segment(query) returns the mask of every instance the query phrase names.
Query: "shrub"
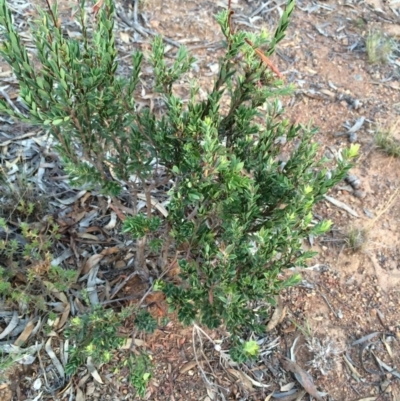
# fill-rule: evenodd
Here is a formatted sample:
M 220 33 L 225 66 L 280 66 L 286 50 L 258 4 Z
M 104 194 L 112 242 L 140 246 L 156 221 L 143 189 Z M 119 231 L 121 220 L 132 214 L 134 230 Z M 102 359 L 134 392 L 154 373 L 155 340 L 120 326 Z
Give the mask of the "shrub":
M 206 100 L 199 99 L 199 85 L 192 81 L 189 99 L 182 99 L 174 94 L 175 83 L 189 71 L 194 60 L 184 47 L 179 48 L 174 63 L 169 64 L 164 57 L 165 48 L 160 37 L 154 39 L 150 56 L 146 58 L 138 51 L 132 54 L 132 71 L 128 79 L 117 74 L 118 63 L 114 34 L 114 6 L 112 0 L 105 0 L 102 8 L 93 7 L 93 27 L 88 22 L 83 0 L 77 16 L 81 27 L 81 38 L 66 38 L 59 22 L 56 6 L 47 12 L 40 11 L 41 19 L 32 32 L 37 50 L 34 64 L 12 23 L 12 18 L 4 0 L 0 0 L 0 21 L 5 37 L 0 53 L 14 70 L 20 84 L 20 94 L 30 114 L 18 113 L 0 99 L 0 111 L 22 120 L 45 127 L 58 141 L 58 148 L 74 184 L 98 186 L 118 204 L 117 196 L 122 193 L 130 193 L 134 206 L 139 195 L 145 193 L 147 213 L 125 220 L 124 230 L 132 233 L 137 242 L 136 268 L 148 276 L 145 260 L 158 244 L 157 265 L 164 274 L 175 254 L 180 269 L 179 280 L 158 282 L 157 286 L 164 291 L 171 306 L 178 310 L 179 319 L 185 323 L 198 320 L 212 329 L 224 323 L 231 334 L 238 335 L 245 329 L 260 331 L 266 318 L 266 307 L 280 290 L 299 281 L 298 275 L 281 281 L 278 274 L 284 269 L 302 265 L 314 254 L 303 249 L 302 242 L 310 235 L 316 236 L 327 231 L 331 224 L 328 220 L 312 224 L 312 208 L 332 186 L 344 177 L 350 167 L 350 159 L 357 155 L 357 146 L 344 150 L 337 166 L 326 166 L 327 160 L 318 158 L 318 145 L 312 141 L 317 130 L 285 120 L 279 98 L 292 92 L 276 75 L 281 76 L 268 59 L 284 36 L 295 1 L 290 0 L 274 34 L 233 31 L 230 10 L 221 11 L 216 17 L 225 37 L 225 53 L 221 59 L 218 76 Z M 147 108 L 137 110 L 135 99 L 140 88 L 139 78 L 143 62 L 149 62 L 153 69 L 155 90 L 163 97 L 164 105 L 160 115 Z M 167 213 L 157 217 L 152 210 L 157 203 L 154 190 L 168 200 Z M 261 54 L 260 47 L 267 48 L 266 55 Z

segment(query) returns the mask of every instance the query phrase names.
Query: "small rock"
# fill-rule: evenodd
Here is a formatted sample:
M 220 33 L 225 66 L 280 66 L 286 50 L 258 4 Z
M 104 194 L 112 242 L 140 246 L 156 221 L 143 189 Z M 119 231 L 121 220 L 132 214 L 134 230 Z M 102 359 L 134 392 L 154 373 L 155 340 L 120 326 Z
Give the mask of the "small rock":
M 367 217 L 369 218 L 373 218 L 374 216 L 374 214 L 367 209 L 365 207 L 363 210 Z
M 355 110 L 358 110 L 363 104 L 359 99 L 355 99 L 353 102 L 353 106 Z
M 33 384 L 33 388 L 36 390 L 39 390 L 41 388 L 42 384 L 42 380 L 39 378 L 35 380 Z
M 361 190 L 355 190 L 353 193 L 355 197 L 362 199 L 365 198 L 366 194 L 366 192 Z
M 361 185 L 360 179 L 355 175 L 351 175 L 353 174 L 349 175 L 345 178 L 345 181 L 349 184 L 355 189 L 359 189 Z
M 217 63 L 212 63 L 214 64 L 209 64 L 208 66 L 213 74 L 216 74 L 219 70 L 219 64 Z

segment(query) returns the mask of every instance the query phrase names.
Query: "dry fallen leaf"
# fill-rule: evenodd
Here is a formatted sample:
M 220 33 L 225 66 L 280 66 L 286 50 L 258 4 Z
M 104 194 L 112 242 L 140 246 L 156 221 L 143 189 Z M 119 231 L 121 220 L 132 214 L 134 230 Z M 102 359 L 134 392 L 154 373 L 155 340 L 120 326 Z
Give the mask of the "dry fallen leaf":
M 23 331 L 14 343 L 14 345 L 18 346 L 22 346 L 28 339 L 32 332 L 34 328 L 34 325 L 32 320 L 28 322 Z
M 51 347 L 51 343 L 52 337 L 50 337 L 46 343 L 45 345 L 45 349 L 47 353 L 51 359 L 62 379 L 63 378 L 65 377 L 65 373 L 63 367 Z
M 69 302 L 65 294 L 57 289 L 53 283 L 47 281 L 43 281 L 49 291 L 64 304 L 67 305 Z
M 82 275 L 86 274 L 103 259 L 105 255 L 101 254 L 96 254 L 89 257 L 89 258 L 86 262 L 82 270 Z
M 77 386 L 76 387 L 76 396 L 75 400 L 78 401 L 85 401 L 85 396 L 81 389 Z
M 237 370 L 228 368 L 227 371 L 229 373 L 233 376 L 237 378 L 243 385 L 246 389 L 246 390 L 251 391 L 253 390 L 253 387 L 251 381 L 241 372 Z
M 70 304 L 66 304 L 68 305 L 65 305 L 65 309 L 57 325 L 57 329 L 61 329 L 64 326 L 68 319 L 70 312 L 70 308 L 71 310 Z
M 293 373 L 296 379 L 307 392 L 309 394 L 313 397 L 319 401 L 323 400 L 319 393 L 314 384 L 311 376 L 295 362 L 294 362 L 289 359 L 284 357 L 280 357 L 280 361 L 285 369 Z
M 130 349 L 132 346 L 132 338 L 128 338 L 125 342 L 120 348 L 121 349 Z M 134 338 L 136 339 L 133 339 L 133 342 L 135 346 L 141 347 L 145 345 L 145 343 L 143 340 Z
M 182 366 L 180 370 L 180 374 L 183 374 L 187 372 L 197 366 L 197 364 L 195 360 L 188 362 Z
M 0 339 L 2 339 L 8 336 L 17 326 L 19 322 L 18 312 L 14 311 L 13 316 L 10 321 L 8 325 L 0 334 Z
M 89 372 L 96 381 L 101 384 L 104 384 L 101 378 L 92 361 L 92 359 L 90 356 L 87 360 L 87 364 L 86 365 L 88 369 Z

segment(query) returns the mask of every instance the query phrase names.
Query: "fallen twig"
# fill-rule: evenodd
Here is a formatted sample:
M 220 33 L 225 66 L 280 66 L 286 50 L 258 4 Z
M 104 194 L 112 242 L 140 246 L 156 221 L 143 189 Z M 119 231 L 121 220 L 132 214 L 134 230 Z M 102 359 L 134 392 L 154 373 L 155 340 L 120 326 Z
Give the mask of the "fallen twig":
M 324 198 L 331 203 L 336 206 L 346 211 L 355 217 L 359 218 L 359 216 L 357 212 L 356 212 L 347 205 L 347 204 L 327 195 L 324 195 Z
M 138 271 L 134 271 L 121 282 L 115 289 L 110 296 L 110 300 L 114 298 L 117 294 L 128 282 L 130 280 L 135 276 L 139 274 L 139 272 Z

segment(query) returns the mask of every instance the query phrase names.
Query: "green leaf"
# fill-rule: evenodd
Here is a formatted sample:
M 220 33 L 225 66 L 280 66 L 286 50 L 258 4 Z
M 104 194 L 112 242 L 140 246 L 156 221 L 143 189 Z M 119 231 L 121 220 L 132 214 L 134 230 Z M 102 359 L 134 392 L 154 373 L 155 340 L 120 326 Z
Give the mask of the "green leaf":
M 51 122 L 52 124 L 56 126 L 62 124 L 64 121 L 64 119 L 62 118 L 58 119 L 56 119 Z

